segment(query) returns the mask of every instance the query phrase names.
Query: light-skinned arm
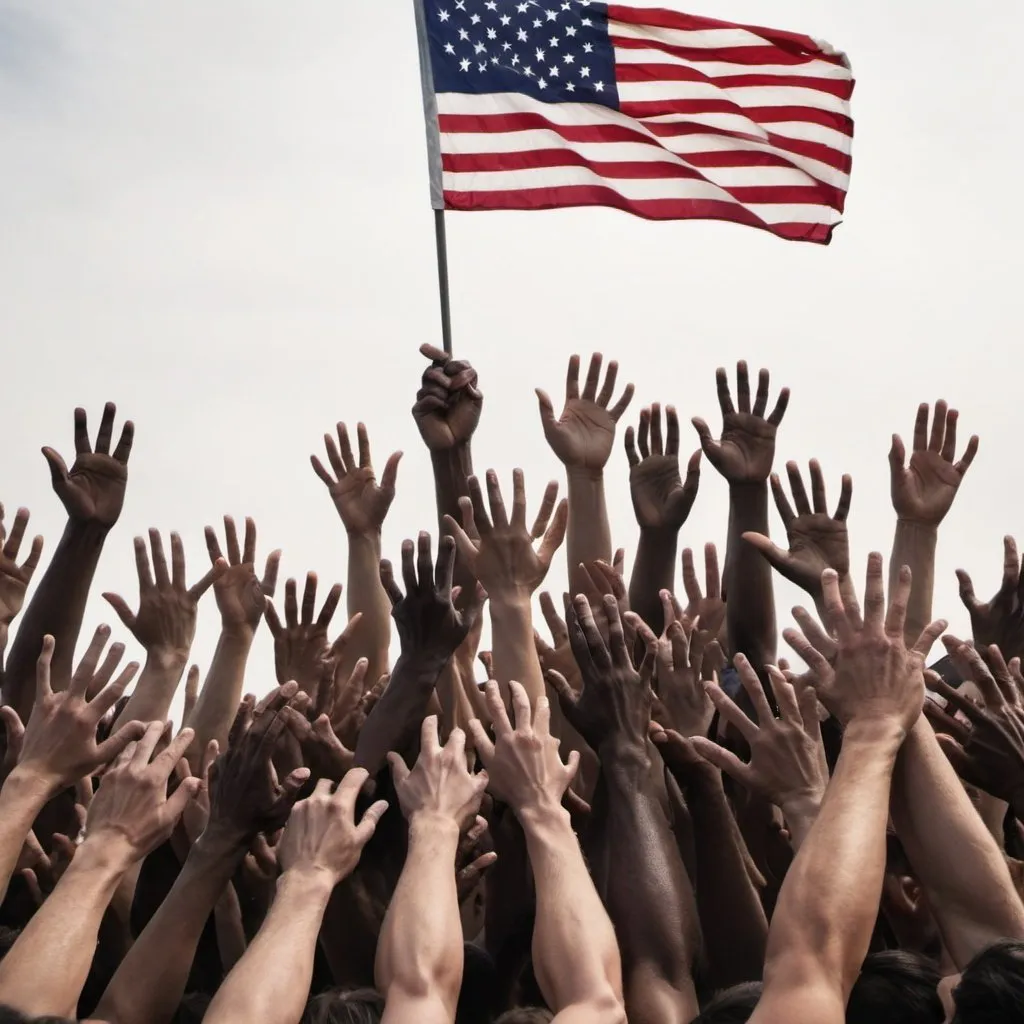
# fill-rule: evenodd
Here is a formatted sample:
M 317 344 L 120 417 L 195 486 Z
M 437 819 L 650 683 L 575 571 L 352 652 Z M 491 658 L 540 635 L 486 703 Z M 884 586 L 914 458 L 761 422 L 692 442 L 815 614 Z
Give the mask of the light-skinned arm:
M 480 481 L 474 477 L 469 480 L 469 497 L 461 500 L 462 525 L 446 519 L 446 527 L 454 535 L 460 558 L 488 593 L 492 630 L 494 674 L 499 682 L 506 685 L 513 678 L 522 683 L 534 701 L 544 692 L 544 682 L 534 640 L 531 603 L 533 594 L 544 580 L 554 554 L 564 539 L 569 505 L 563 500 L 552 513 L 556 491 L 549 486 L 540 514 L 531 531 L 527 526 L 525 485 L 522 469 L 513 472 L 513 499 L 511 520 L 507 513 L 495 471 L 488 471 L 486 479 L 491 514 L 485 506 Z M 535 551 L 534 544 L 535 535 L 542 538 Z
M 198 780 L 188 780 L 168 799 L 166 783 L 193 736 L 186 728 L 160 753 L 153 756 L 164 730 L 164 722 L 152 722 L 141 738 L 124 750 L 106 773 L 89 809 L 84 840 L 62 878 L 0 964 L 0 1001 L 30 1017 L 49 1015 L 65 1017 L 76 1016 L 76 1007 L 94 955 L 101 920 L 120 880 L 130 868 L 167 839 L 198 786 Z M 114 739 L 127 733 L 123 728 Z
M 353 452 L 346 424 L 338 422 L 337 427 L 337 444 L 330 434 L 323 435 L 330 471 L 325 468 L 317 456 L 310 456 L 313 469 L 326 486 L 348 536 L 347 605 L 349 618 L 361 617 L 342 662 L 349 672 L 360 657 L 368 658 L 370 678 L 375 679 L 389 670 L 389 652 L 391 637 L 391 609 L 389 600 L 380 583 L 381 533 L 385 518 L 394 499 L 398 467 L 403 452 L 395 452 L 388 458 L 378 486 L 373 467 L 367 430 L 363 423 L 357 425 L 358 460 Z
M 550 733 L 550 704 L 544 696 L 532 708 L 526 691 L 516 682 L 510 684 L 516 727 L 512 726 L 496 683 L 488 683 L 486 697 L 494 728 L 493 742 L 478 719 L 471 723 L 476 748 L 488 772 L 489 785 L 495 796 L 513 809 L 523 829 L 534 880 L 536 911 L 533 939 L 533 965 L 540 989 L 558 1024 L 625 1024 L 621 962 L 612 924 L 591 879 L 567 811 L 560 803 L 579 765 L 579 754 L 571 754 L 567 765 L 560 760 L 557 741 Z
M 14 708 L 23 722 L 29 718 L 34 687 L 34 667 L 44 635 L 55 636 L 57 648 L 52 676 L 54 688 L 63 691 L 70 681 L 75 650 L 93 577 L 108 533 L 117 522 L 123 506 L 135 426 L 127 420 L 112 455 L 111 447 L 116 409 L 112 403 L 106 403 L 93 449 L 89 436 L 85 409 L 77 408 L 74 414 L 75 461 L 69 471 L 63 458 L 51 447 L 42 448 L 50 469 L 52 486 L 69 514 L 64 533 L 25 613 L 7 659 L 3 682 L 3 701 Z
M 773 1024 L 781 1019 L 796 1024 L 841 1024 L 845 1019 L 846 1004 L 868 949 L 878 910 L 885 867 L 889 794 L 897 753 L 922 712 L 924 651 L 946 625 L 933 622 L 915 648 L 907 650 L 902 636 L 911 586 L 911 572 L 904 566 L 886 607 L 881 554 L 873 553 L 868 558 L 863 620 L 856 605 L 844 602 L 836 572 L 828 569 L 821 577 L 826 624 L 836 637 L 838 648 L 834 668 L 804 635 L 786 630 L 786 638 L 811 669 L 819 699 L 846 726 L 842 751 L 816 820 L 788 872 L 772 918 L 764 976 L 764 994 L 751 1019 L 754 1024 Z M 777 677 L 780 705 L 795 707 L 798 700 L 789 682 Z
M 239 1021 L 259 1021 L 263 1024 L 293 1024 L 301 1018 L 309 995 L 317 938 L 328 901 L 335 886 L 352 872 L 388 804 L 382 800 L 372 804 L 357 825 L 355 818 L 356 800 L 368 777 L 364 769 L 352 769 L 334 791 L 331 781 L 321 779 L 311 797 L 294 805 L 278 849 L 278 858 L 283 870 L 270 911 L 248 949 L 219 988 L 205 1016 L 206 1024 L 235 1024 Z
M 245 520 L 244 547 L 240 547 L 234 519 L 226 516 L 224 520 L 227 554 L 225 560 L 214 530 L 208 526 L 206 530 L 206 542 L 211 562 L 220 572 L 212 587 L 221 617 L 221 633 L 205 680 L 190 719 L 196 738 L 187 757 L 194 766 L 199 764 L 209 742 L 214 739 L 224 749 L 241 698 L 246 664 L 256 631 L 263 616 L 267 599 L 273 597 L 276 587 L 281 551 L 273 551 L 268 558 L 262 582 L 255 575 L 256 526 L 252 519 Z M 226 561 L 228 567 L 219 564 Z
M 724 585 L 727 607 L 727 631 L 731 654 L 744 653 L 756 667 L 774 663 L 777 643 L 775 610 L 771 568 L 756 548 L 742 540 L 746 532 L 768 536 L 768 480 L 774 459 L 777 429 L 789 404 L 789 389 L 782 388 L 773 411 L 766 416 L 770 383 L 768 370 L 761 369 L 752 407 L 747 363 L 737 363 L 737 409 L 733 403 L 725 369 L 717 370 L 718 397 L 723 419 L 721 439 L 715 441 L 705 420 L 693 419 L 704 454 L 729 484 L 730 498 Z
M 461 827 L 477 815 L 487 780 L 485 772 L 475 776 L 466 769 L 465 734 L 461 729 L 453 729 L 444 748 L 439 745 L 436 716 L 428 716 L 422 724 L 419 757 L 412 772 L 397 753 L 388 754 L 397 795 L 409 827 L 408 851 L 399 881 L 389 904 L 379 938 L 375 968 L 376 986 L 387 999 L 382 1024 L 403 1024 L 407 1021 L 441 1024 L 454 1020 L 463 972 L 463 939 L 455 872 L 455 857 Z
M 627 384 L 620 399 L 609 408 L 615 389 L 618 371 L 618 362 L 610 361 L 600 391 L 603 356 L 596 352 L 591 359 L 582 395 L 579 386 L 580 356 L 572 355 L 568 365 L 565 402 L 561 416 L 556 419 L 551 398 L 542 390 L 537 390 L 541 421 L 548 444 L 566 468 L 569 511 L 568 516 L 567 551 L 570 591 L 575 594 L 585 588 L 578 567 L 599 560 L 611 563 L 613 550 L 604 489 L 604 468 L 612 451 L 616 425 L 631 401 L 634 391 L 633 384 Z

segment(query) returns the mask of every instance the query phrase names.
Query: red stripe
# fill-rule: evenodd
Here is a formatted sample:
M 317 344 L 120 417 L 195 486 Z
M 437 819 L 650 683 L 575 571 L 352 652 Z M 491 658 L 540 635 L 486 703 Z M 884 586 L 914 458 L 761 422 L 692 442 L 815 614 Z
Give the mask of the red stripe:
M 806 35 L 779 30 L 733 23 L 661 9 L 636 9 L 611 3 L 607 13 L 609 22 L 618 22 L 642 26 L 650 26 L 689 31 L 701 31 L 715 29 L 739 29 L 747 31 L 765 40 L 771 49 L 777 49 L 794 56 L 809 59 L 820 59 L 842 66 L 843 62 L 841 57 L 823 52 L 818 43 Z
M 814 123 L 837 131 L 849 137 L 853 136 L 853 123 L 850 117 L 815 108 L 794 106 L 744 107 L 725 99 L 662 99 L 651 101 L 620 101 L 620 111 L 625 115 L 639 120 L 669 114 L 693 115 L 716 114 L 730 114 L 744 117 L 759 124 L 796 121 Z
M 659 144 L 642 131 L 618 124 L 572 125 L 558 124 L 535 112 L 485 115 L 464 115 L 442 114 L 438 118 L 440 132 L 447 134 L 481 134 L 539 129 L 549 129 L 571 142 L 639 142 L 654 146 Z M 698 166 L 740 166 L 764 163 L 786 166 L 794 166 L 781 154 L 776 157 L 759 151 L 738 149 L 730 151 L 686 154 L 684 159 Z M 851 166 L 850 157 L 820 143 L 783 139 L 772 135 L 771 145 L 824 163 L 848 174 Z M 683 123 L 653 123 L 645 125 L 654 135 L 668 138 L 688 134 L 707 134 L 764 144 L 764 140 L 758 137 L 716 128 Z
M 604 161 L 591 159 L 571 149 L 558 149 L 476 154 L 442 154 L 442 170 L 453 172 L 483 173 L 569 166 L 585 167 L 600 177 L 611 180 L 685 179 L 712 182 L 694 168 L 667 161 Z M 747 204 L 767 204 L 774 203 L 826 205 L 842 212 L 846 195 L 842 191 L 823 184 L 816 185 L 716 186 L 739 202 Z
M 803 65 L 809 63 L 809 58 L 797 57 L 769 46 L 758 47 L 752 46 L 719 48 L 685 47 L 666 43 L 656 39 L 641 39 L 630 37 L 617 36 L 614 31 L 614 26 L 609 26 L 611 43 L 617 48 L 644 49 L 657 49 L 667 54 L 698 63 L 705 61 L 728 63 L 747 66 L 774 65 Z
M 675 220 L 686 219 L 721 220 L 759 228 L 783 238 L 828 244 L 834 227 L 823 224 L 794 224 L 768 225 L 742 207 L 729 203 L 704 200 L 694 201 L 672 200 L 629 200 L 608 188 L 592 186 L 564 186 L 560 187 L 497 192 L 444 192 L 446 209 L 466 211 L 503 210 L 531 210 L 591 206 L 612 207 L 650 220 Z
M 853 81 L 847 80 L 753 73 L 722 76 L 708 76 L 697 68 L 685 65 L 648 63 L 640 64 L 617 63 L 616 68 L 617 82 L 690 81 L 705 83 L 721 89 L 748 87 L 788 87 L 805 88 L 827 93 L 844 100 L 850 100 L 853 90 Z

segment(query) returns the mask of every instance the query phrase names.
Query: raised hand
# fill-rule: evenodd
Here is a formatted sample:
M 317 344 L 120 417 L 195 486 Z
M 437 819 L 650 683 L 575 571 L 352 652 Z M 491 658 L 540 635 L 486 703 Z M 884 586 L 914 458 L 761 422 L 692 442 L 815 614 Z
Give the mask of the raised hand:
M 135 537 L 134 545 L 140 595 L 138 613 L 133 613 L 125 600 L 114 593 L 104 593 L 103 597 L 108 602 L 131 633 L 147 651 L 163 652 L 187 658 L 195 634 L 198 600 L 228 568 L 225 562 L 218 560 L 210 571 L 191 588 L 187 587 L 184 550 L 180 535 L 171 533 L 171 568 L 169 572 L 160 533 L 155 529 L 149 529 L 149 538 L 152 551 L 152 569 L 143 537 Z
M 55 693 L 51 686 L 50 668 L 54 652 L 53 636 L 45 636 L 37 664 L 35 702 L 21 741 L 21 752 L 18 767 L 42 781 L 54 792 L 94 773 L 117 757 L 130 742 L 139 739 L 145 729 L 141 722 L 128 723 L 103 743 L 97 743 L 97 728 L 105 713 L 114 706 L 140 666 L 133 661 L 110 683 L 124 652 L 123 644 L 112 644 L 101 666 L 100 657 L 110 633 L 109 627 L 101 626 L 97 630 L 66 691 Z
M 257 833 L 275 831 L 285 823 L 303 785 L 310 775 L 307 768 L 298 768 L 279 784 L 272 762 L 274 750 L 289 722 L 281 712 L 297 694 L 297 684 L 290 683 L 273 691 L 255 709 L 250 699 L 243 701 L 230 732 L 227 750 L 219 756 L 210 768 L 211 824 L 222 828 L 235 838 L 252 840 Z
M 920 404 L 915 423 L 912 454 L 907 467 L 905 447 L 899 435 L 893 435 L 890 454 L 891 488 L 892 503 L 899 519 L 933 527 L 937 526 L 949 511 L 960 485 L 978 450 L 978 436 L 972 436 L 961 459 L 955 463 L 958 411 L 948 408 L 946 402 L 940 400 L 936 403 L 930 436 L 928 430 L 929 408 L 927 403 Z
M 330 780 L 320 779 L 311 797 L 294 804 L 277 850 L 278 861 L 285 871 L 301 871 L 326 875 L 333 885 L 351 874 L 358 862 L 362 851 L 374 834 L 377 824 L 389 806 L 386 800 L 377 801 L 368 808 L 357 824 L 355 817 L 356 801 L 369 776 L 365 769 L 354 769 L 346 774 L 334 792 Z
M 788 462 L 786 466 L 796 508 L 794 513 L 777 474 L 771 474 L 771 484 L 777 508 L 786 530 L 789 546 L 788 551 L 777 546 L 765 534 L 745 533 L 743 539 L 758 549 L 776 571 L 818 600 L 821 594 L 821 573 L 828 568 L 834 569 L 841 579 L 846 579 L 850 570 L 849 540 L 846 522 L 852 497 L 852 478 L 848 475 L 843 476 L 840 498 L 834 516 L 828 516 L 825 486 L 820 464 L 815 460 L 810 460 L 811 500 L 809 501 L 799 469 L 795 462 Z
M 318 578 L 314 572 L 309 572 L 306 577 L 300 619 L 296 579 L 288 579 L 285 588 L 285 622 L 283 626 L 272 602 L 266 601 L 265 616 L 273 638 L 277 681 L 281 685 L 293 680 L 307 693 L 315 694 L 323 674 L 323 662 L 329 651 L 328 630 L 342 594 L 342 584 L 335 584 L 328 593 L 319 615 L 315 617 Z
M 212 564 L 221 570 L 214 582 L 214 593 L 222 621 L 222 629 L 227 632 L 242 632 L 253 635 L 264 613 L 268 598 L 272 598 L 275 592 L 281 554 L 279 550 L 272 552 L 267 560 L 262 581 L 257 578 L 255 570 L 256 526 L 251 518 L 245 520 L 244 548 L 239 547 L 237 530 L 233 518 L 225 516 L 224 521 L 227 550 L 227 569 L 217 566 L 223 557 L 218 539 L 212 527 L 207 527 L 205 533 L 207 548 Z
M 441 538 L 436 568 L 432 559 L 430 534 L 421 531 L 415 549 L 411 539 L 402 543 L 402 573 L 406 591 L 404 595 L 396 582 L 390 561 L 381 561 L 381 582 L 392 603 L 392 613 L 401 644 L 402 654 L 438 660 L 443 666 L 466 637 L 472 623 L 470 613 L 457 610 L 452 602 L 452 578 L 455 555 L 455 541 L 450 537 Z
M 572 355 L 568 365 L 565 403 L 560 417 L 556 420 L 551 399 L 545 391 L 537 389 L 541 419 L 546 439 L 556 455 L 566 467 L 596 473 L 603 469 L 611 453 L 616 425 L 631 401 L 634 391 L 633 384 L 627 384 L 618 402 L 609 408 L 615 389 L 618 370 L 617 361 L 609 362 L 603 386 L 599 391 L 603 355 L 596 353 L 592 356 L 582 395 L 579 389 L 580 356 Z
M 656 403 L 641 410 L 638 434 L 630 427 L 626 429 L 625 446 L 630 469 L 630 489 L 636 519 L 641 529 L 678 531 L 688 518 L 698 492 L 700 473 L 701 450 L 696 451 L 689 459 L 685 483 L 681 479 L 679 463 L 679 420 L 674 406 L 667 406 L 665 411 L 666 435 L 662 437 L 661 406 Z
M 323 436 L 329 462 L 334 475 L 327 471 L 316 454 L 311 456 L 311 464 L 317 475 L 325 484 L 348 534 L 363 535 L 379 533 L 394 498 L 398 466 L 403 453 L 395 452 L 387 459 L 379 486 L 374 473 L 367 431 L 363 423 L 357 424 L 358 462 L 353 453 L 346 424 L 337 423 L 338 443 L 329 433 Z
M 768 369 L 760 370 L 754 403 L 752 408 L 747 363 L 741 360 L 737 365 L 737 410 L 734 406 L 725 369 L 719 368 L 716 375 L 719 403 L 724 422 L 720 441 L 714 441 L 708 424 L 702 418 L 694 418 L 692 422 L 698 434 L 703 452 L 711 463 L 731 485 L 763 482 L 769 477 L 774 459 L 776 434 L 788 406 L 790 394 L 788 388 L 781 389 L 773 411 L 766 418 L 770 379 Z
M 822 575 L 824 623 L 834 638 L 835 662 L 830 664 L 833 642 L 826 636 L 827 652 L 815 645 L 815 639 L 793 629 L 784 630 L 784 638 L 810 668 L 810 680 L 824 706 L 844 724 L 855 720 L 896 725 L 907 733 L 921 713 L 924 694 L 924 659 L 929 649 L 948 624 L 941 619 L 928 625 L 910 651 L 905 646 L 903 634 L 911 585 L 910 569 L 902 567 L 886 608 L 882 555 L 873 552 L 868 559 L 863 618 L 853 596 L 841 594 L 837 572 L 829 568 Z
M 975 644 L 982 648 L 996 644 L 1007 659 L 1024 655 L 1024 578 L 1015 538 L 1007 535 L 1004 539 L 1004 561 L 1002 582 L 996 595 L 988 602 L 979 602 L 975 594 L 973 582 L 967 571 L 957 570 L 961 599 L 969 612 Z
M 705 647 L 713 640 L 710 633 L 699 629 L 699 621 L 684 619 L 672 620 L 661 638 L 656 637 L 646 624 L 639 625 L 639 634 L 646 647 L 655 649 L 655 691 L 668 716 L 668 721 L 663 723 L 685 737 L 706 736 L 715 710 L 702 684 L 703 667 Z
M 701 629 L 710 633 L 713 637 L 717 637 L 725 622 L 726 612 L 726 605 L 722 595 L 722 584 L 716 545 L 708 543 L 704 547 L 706 584 L 703 593 L 699 584 L 695 568 L 693 551 L 689 548 L 684 549 L 682 555 L 682 575 L 687 604 L 682 613 L 691 621 L 699 619 Z
M 85 829 L 87 841 L 96 838 L 124 843 L 131 861 L 140 860 L 168 839 L 189 802 L 199 789 L 200 780 L 192 777 L 183 780 L 171 796 L 167 795 L 169 779 L 192 740 L 192 729 L 185 729 L 162 750 L 158 748 L 165 729 L 165 722 L 151 722 L 137 741 L 131 743 L 105 773 L 98 789 L 89 806 Z
M 111 456 L 110 452 L 116 407 L 113 403 L 106 403 L 93 450 L 90 442 L 85 409 L 77 408 L 74 415 L 74 435 L 76 456 L 70 471 L 62 457 L 53 448 L 45 447 L 41 450 L 49 465 L 53 489 L 64 505 L 70 518 L 108 530 L 117 522 L 123 506 L 127 480 L 127 466 L 133 444 L 134 428 L 132 421 L 125 421 L 120 438 Z
M 483 396 L 477 387 L 477 373 L 467 361 L 455 359 L 432 345 L 425 344 L 420 347 L 420 353 L 430 360 L 431 364 L 424 372 L 420 388 L 412 412 L 421 435 L 430 452 L 441 452 L 467 445 L 476 429 L 482 409 Z
M 3 524 L 4 508 L 0 503 L 0 633 L 7 628 L 21 610 L 29 584 L 38 565 L 43 546 L 43 537 L 37 536 L 33 539 L 30 552 L 19 567 L 17 560 L 30 515 L 27 509 L 21 508 L 17 511 L 9 537 Z
M 549 673 L 547 678 L 558 694 L 561 708 L 567 720 L 596 753 L 606 743 L 640 751 L 644 751 L 650 721 L 652 692 L 650 686 L 655 650 L 650 647 L 640 671 L 633 666 L 615 598 L 608 595 L 604 600 L 604 611 L 609 625 L 609 643 L 605 644 L 589 603 L 583 596 L 577 596 L 566 608 L 566 620 L 570 644 L 583 680 L 582 690 L 577 695 L 560 673 Z M 635 628 L 641 628 L 637 618 Z
M 480 720 L 474 719 L 469 724 L 476 750 L 487 772 L 489 788 L 496 798 L 509 806 L 520 816 L 535 810 L 549 810 L 558 808 L 578 769 L 580 757 L 578 751 L 571 752 L 567 763 L 563 763 L 559 754 L 559 742 L 550 732 L 551 707 L 546 697 L 539 697 L 533 710 L 526 690 L 515 681 L 509 683 L 515 724 L 511 723 L 497 684 L 492 681 L 487 684 L 485 696 L 493 725 L 493 742 Z
M 467 769 L 465 734 L 460 728 L 453 728 L 444 747 L 439 743 L 437 715 L 429 715 L 422 724 L 419 756 L 411 773 L 400 754 L 389 752 L 388 757 L 397 796 L 404 816 L 411 821 L 418 815 L 448 819 L 461 829 L 474 820 L 479 810 L 488 779 L 486 771 L 474 775 Z
M 490 508 L 490 517 L 485 507 L 479 479 L 473 476 L 469 481 L 470 497 L 460 499 L 463 526 L 447 515 L 444 524 L 455 539 L 460 556 L 492 600 L 512 596 L 529 596 L 539 587 L 547 573 L 553 556 L 564 539 L 569 506 L 565 500 L 559 503 L 549 526 L 547 520 L 551 515 L 551 503 L 546 501 L 532 530 L 527 528 L 525 484 L 522 470 L 513 471 L 513 495 L 512 516 L 509 520 L 495 471 L 488 471 L 486 478 Z M 534 537 L 543 534 L 538 548 L 534 549 Z
M 714 682 L 704 683 L 708 694 L 723 718 L 736 729 L 750 747 L 750 763 L 743 762 L 732 752 L 705 737 L 693 737 L 693 746 L 701 756 L 737 781 L 750 792 L 761 796 L 782 809 L 787 818 L 813 819 L 820 805 L 828 780 L 814 691 L 809 688 L 801 689 L 799 698 L 795 688 L 776 667 L 768 666 L 773 691 L 779 706 L 780 717 L 776 718 L 756 673 L 746 658 L 741 654 L 736 656 L 735 667 L 757 717 L 756 725 Z
M 942 639 L 951 658 L 964 677 L 977 685 L 985 705 L 980 706 L 944 681 L 934 672 L 926 672 L 926 685 L 947 700 L 947 714 L 939 716 L 930 711 L 929 717 L 941 717 L 946 732 L 937 738 L 955 770 L 965 782 L 1012 804 L 1016 813 L 1024 807 L 1024 680 L 1018 658 L 1012 659 L 1008 667 L 999 648 L 993 645 L 981 652 L 955 637 L 947 635 Z M 967 724 L 951 716 L 954 711 L 960 712 Z
M 286 705 L 280 713 L 299 746 L 305 763 L 314 778 L 340 782 L 352 766 L 354 757 L 353 751 L 347 749 L 333 730 L 328 713 L 319 714 L 312 722 L 296 708 Z

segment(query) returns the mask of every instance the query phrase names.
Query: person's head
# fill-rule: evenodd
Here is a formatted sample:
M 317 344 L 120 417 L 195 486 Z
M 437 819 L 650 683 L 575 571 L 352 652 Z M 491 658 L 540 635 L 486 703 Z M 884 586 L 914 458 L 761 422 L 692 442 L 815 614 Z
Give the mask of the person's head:
M 495 1024 L 548 1024 L 554 1019 L 551 1011 L 542 1007 L 532 1006 L 530 1007 L 517 1007 L 507 1011 L 499 1017 Z
M 747 982 L 732 987 L 716 994 L 706 1005 L 691 1024 L 744 1024 L 748 1021 L 761 997 L 763 986 L 761 982 Z
M 935 964 L 921 954 L 899 949 L 871 953 L 865 959 L 847 1005 L 846 1024 L 942 1024 L 945 1015 L 937 989 L 940 976 Z
M 380 1024 L 384 1008 L 384 999 L 376 990 L 368 988 L 353 990 L 330 990 L 310 999 L 302 1018 L 301 1024 Z
M 952 993 L 955 1009 L 951 1019 L 954 1024 L 1015 1024 L 1024 1020 L 1024 942 L 1005 940 L 995 944 L 976 956 L 966 967 Z

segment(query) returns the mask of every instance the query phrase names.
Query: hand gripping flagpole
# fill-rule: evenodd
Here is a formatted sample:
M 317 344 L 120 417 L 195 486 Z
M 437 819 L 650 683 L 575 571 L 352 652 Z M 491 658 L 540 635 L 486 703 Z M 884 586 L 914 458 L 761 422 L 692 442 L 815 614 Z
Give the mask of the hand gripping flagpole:
M 449 283 L 445 218 L 443 209 L 434 209 L 439 291 L 441 311 L 442 339 L 444 352 L 450 356 L 452 352 L 452 340 Z

